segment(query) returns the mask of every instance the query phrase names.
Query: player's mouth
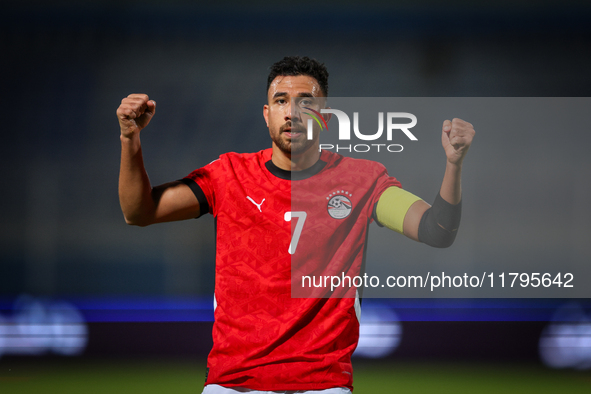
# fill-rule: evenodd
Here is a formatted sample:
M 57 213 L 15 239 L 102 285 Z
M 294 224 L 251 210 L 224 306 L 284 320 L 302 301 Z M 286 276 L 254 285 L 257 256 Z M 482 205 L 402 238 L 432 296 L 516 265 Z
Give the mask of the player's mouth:
M 305 130 L 299 127 L 293 127 L 288 123 L 281 128 L 281 132 L 288 138 L 293 139 L 297 138 L 301 136 L 305 133 Z
M 284 132 L 285 135 L 289 138 L 297 138 L 302 135 L 304 134 L 304 132 L 300 130 L 294 129 L 286 129 Z

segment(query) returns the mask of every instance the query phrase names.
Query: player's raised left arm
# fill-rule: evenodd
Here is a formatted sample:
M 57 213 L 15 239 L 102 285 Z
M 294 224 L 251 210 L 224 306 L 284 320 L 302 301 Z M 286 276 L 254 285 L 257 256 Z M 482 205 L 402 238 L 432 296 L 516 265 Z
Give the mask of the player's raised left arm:
M 448 247 L 454 242 L 461 218 L 461 174 L 463 161 L 475 135 L 473 125 L 455 117 L 452 121 L 447 120 L 443 122 L 441 137 L 442 144 L 447 158 L 444 178 L 439 193 L 432 206 L 421 200 L 415 202 L 409 209 L 404 219 L 403 227 L 404 235 L 414 240 L 422 242 L 435 247 Z
M 470 147 L 475 134 L 475 131 L 472 124 L 455 117 L 452 121 L 446 120 L 443 124 L 441 136 L 442 144 L 447 158 L 446 169 L 440 192 L 441 197 L 447 202 L 451 204 L 458 204 L 461 200 L 461 172 L 464 158 Z

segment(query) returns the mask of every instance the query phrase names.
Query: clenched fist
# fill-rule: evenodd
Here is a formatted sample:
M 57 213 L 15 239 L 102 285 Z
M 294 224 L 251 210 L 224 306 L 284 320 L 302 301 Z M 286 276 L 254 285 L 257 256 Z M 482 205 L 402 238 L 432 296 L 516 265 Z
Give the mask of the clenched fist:
M 121 104 L 117 110 L 117 115 L 121 130 L 121 135 L 127 138 L 131 138 L 134 134 L 138 134 L 140 130 L 147 126 L 155 113 L 156 103 L 154 100 L 150 100 L 146 94 L 131 94 L 122 100 Z
M 446 120 L 443 122 L 442 133 L 442 144 L 446 154 L 448 162 L 452 164 L 461 165 L 464 158 L 472 142 L 475 132 L 472 124 L 458 118 L 454 118 L 452 121 Z

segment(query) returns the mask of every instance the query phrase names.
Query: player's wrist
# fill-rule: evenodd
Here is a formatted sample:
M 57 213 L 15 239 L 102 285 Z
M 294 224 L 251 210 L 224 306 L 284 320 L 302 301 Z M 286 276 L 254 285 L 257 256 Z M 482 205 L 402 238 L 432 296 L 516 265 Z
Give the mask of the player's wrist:
M 140 142 L 139 133 L 124 134 L 122 130 L 122 132 L 120 135 L 120 140 L 122 144 L 123 147 L 138 147 L 140 146 Z
M 448 158 L 446 162 L 446 171 L 460 172 L 462 168 L 463 162 L 463 158 L 457 159 L 452 159 Z

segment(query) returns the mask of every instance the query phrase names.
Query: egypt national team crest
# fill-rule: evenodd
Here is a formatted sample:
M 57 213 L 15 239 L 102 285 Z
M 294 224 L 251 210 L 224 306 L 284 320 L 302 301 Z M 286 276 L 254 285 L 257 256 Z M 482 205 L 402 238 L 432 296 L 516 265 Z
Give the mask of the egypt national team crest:
M 350 199 L 351 195 L 346 191 L 341 190 L 331 193 L 327 198 L 328 202 L 327 207 L 328 212 L 331 217 L 335 219 L 343 219 L 347 217 L 351 214 L 352 208 L 352 203 Z

